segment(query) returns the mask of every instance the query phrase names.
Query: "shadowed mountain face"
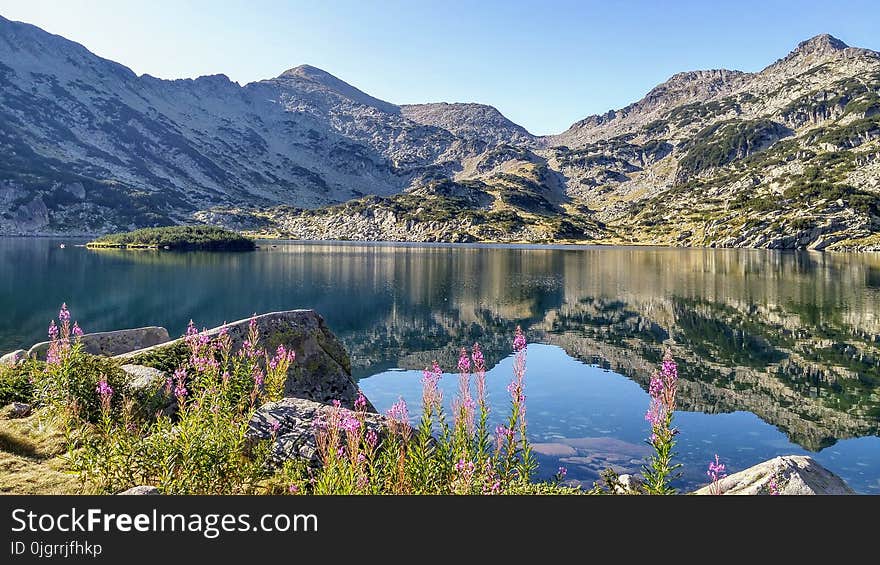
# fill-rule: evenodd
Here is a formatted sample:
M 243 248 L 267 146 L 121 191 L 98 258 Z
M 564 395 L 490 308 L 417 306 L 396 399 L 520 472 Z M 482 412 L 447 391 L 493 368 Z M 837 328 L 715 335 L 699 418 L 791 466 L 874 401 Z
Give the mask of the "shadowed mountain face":
M 321 69 L 302 64 L 275 77 L 241 86 L 222 75 L 170 81 L 136 75 L 125 67 L 94 55 L 81 46 L 35 27 L 0 18 L 0 188 L 0 233 L 91 233 L 170 223 L 205 222 L 305 239 L 452 241 L 590 241 L 720 247 L 880 249 L 880 54 L 849 46 L 830 35 L 820 35 L 799 44 L 791 53 L 757 73 L 720 69 L 680 72 L 629 106 L 580 120 L 560 135 L 535 137 L 490 106 L 471 103 L 394 104 L 377 99 Z

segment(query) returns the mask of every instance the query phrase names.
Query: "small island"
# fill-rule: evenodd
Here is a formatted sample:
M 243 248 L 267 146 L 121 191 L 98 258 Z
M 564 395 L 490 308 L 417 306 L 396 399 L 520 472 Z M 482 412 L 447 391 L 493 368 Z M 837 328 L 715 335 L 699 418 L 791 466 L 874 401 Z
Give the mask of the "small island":
M 119 249 L 158 249 L 180 251 L 251 251 L 257 248 L 253 240 L 233 231 L 215 226 L 201 225 L 193 226 L 174 226 L 138 229 L 130 232 L 104 235 L 88 243 L 87 248 L 98 249 L 110 248 Z

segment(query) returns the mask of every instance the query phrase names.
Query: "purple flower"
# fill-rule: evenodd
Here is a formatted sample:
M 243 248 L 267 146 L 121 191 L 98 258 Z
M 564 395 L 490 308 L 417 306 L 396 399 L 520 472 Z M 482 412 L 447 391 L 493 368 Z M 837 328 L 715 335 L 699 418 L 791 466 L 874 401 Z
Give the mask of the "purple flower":
M 664 388 L 663 380 L 656 374 L 652 376 L 649 387 L 649 394 L 653 397 L 658 397 L 663 393 Z
M 386 413 L 387 417 L 396 423 L 401 424 L 408 424 L 409 418 L 408 408 L 405 402 L 401 397 L 399 400 L 391 406 Z
M 460 458 L 455 465 L 455 470 L 460 473 L 465 473 L 469 474 L 473 472 L 475 468 L 474 462 L 464 459 L 466 458 Z
M 473 346 L 472 351 L 471 358 L 473 362 L 475 372 L 485 371 L 485 364 L 484 357 L 479 344 L 475 343 Z
M 439 389 L 438 384 L 442 374 L 438 366 L 435 361 L 431 368 L 426 367 L 423 371 L 422 385 L 423 391 L 423 405 L 426 411 L 438 408 L 442 403 L 442 393 Z
M 366 431 L 365 439 L 366 443 L 372 448 L 375 448 L 378 442 L 378 433 L 373 429 L 371 428 Z
M 561 465 L 558 469 L 557 474 L 560 479 L 561 480 L 565 478 L 567 474 L 567 468 Z
M 262 370 L 255 368 L 253 375 L 254 384 L 255 388 L 259 388 L 263 386 L 264 380 L 264 374 Z
M 79 327 L 78 322 L 74 322 L 74 324 L 72 330 L 72 335 L 76 338 L 80 338 L 83 336 L 83 332 L 81 328 Z
M 56 325 L 54 320 L 51 320 L 48 329 L 48 335 L 51 341 L 56 341 L 59 337 L 59 331 Z
M 66 303 L 63 303 L 58 315 L 59 321 L 63 324 L 70 321 L 70 314 L 68 309 Z
M 360 390 L 354 404 L 355 409 L 360 411 L 362 410 L 366 410 L 367 402 L 366 398 Z
M 96 386 L 96 391 L 100 397 L 102 401 L 108 400 L 112 397 L 113 393 L 113 389 L 109 385 L 106 380 L 106 378 L 102 378 L 99 382 L 97 388 Z
M 360 428 L 360 421 L 356 418 L 347 413 L 347 414 L 343 416 L 340 427 L 348 433 L 352 434 L 357 433 Z
M 280 429 L 281 425 L 280 422 L 276 421 L 272 423 L 271 428 L 271 432 L 273 436 L 277 434 Z
M 666 410 L 664 405 L 658 398 L 652 398 L 645 416 L 645 420 L 651 424 L 652 428 L 656 428 L 664 423 L 666 418 Z
M 664 377 L 668 380 L 676 381 L 678 377 L 677 366 L 671 355 L 668 351 L 665 356 L 663 361 L 661 370 Z
M 291 484 L 288 489 L 289 493 L 294 494 L 298 492 L 299 491 L 299 487 L 297 485 L 293 484 Z
M 525 401 L 525 396 L 523 392 L 521 383 L 519 380 L 515 380 L 508 384 L 507 390 L 511 396 L 511 399 L 515 402 L 521 404 Z
M 776 479 L 776 475 L 774 474 L 769 478 L 768 484 L 769 494 L 776 496 L 780 495 L 780 491 L 779 486 Z
M 470 373 L 471 361 L 467 353 L 466 349 L 462 347 L 460 350 L 460 357 L 458 363 L 458 368 L 461 373 Z
M 709 490 L 715 494 L 721 494 L 721 488 L 718 482 L 726 476 L 726 468 L 724 464 L 720 463 L 719 455 L 715 454 L 714 460 L 709 463 L 707 474 L 712 479 L 712 484 Z
M 495 430 L 496 440 L 496 447 L 500 450 L 502 445 L 505 443 L 505 440 L 510 441 L 514 438 L 515 433 L 514 430 L 503 425 L 498 425 Z
M 525 350 L 527 346 L 527 342 L 523 332 L 520 326 L 517 326 L 515 333 L 515 336 L 513 344 L 513 348 L 515 352 L 519 352 Z
M 726 466 L 720 463 L 719 457 L 716 453 L 714 462 L 710 462 L 708 469 L 707 474 L 715 480 L 722 478 L 726 476 L 725 469 L 726 471 Z
M 187 395 L 187 390 L 185 384 L 187 376 L 187 371 L 183 368 L 178 368 L 174 374 L 174 379 L 175 383 L 174 394 L 178 401 L 182 401 Z

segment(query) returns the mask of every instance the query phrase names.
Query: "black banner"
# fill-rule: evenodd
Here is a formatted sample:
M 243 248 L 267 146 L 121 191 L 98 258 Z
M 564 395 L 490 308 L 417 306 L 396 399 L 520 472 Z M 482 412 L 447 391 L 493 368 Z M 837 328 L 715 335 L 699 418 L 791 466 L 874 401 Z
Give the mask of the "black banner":
M 172 563 L 211 560 L 269 559 L 314 556 L 329 562 L 395 554 L 389 563 L 401 562 L 400 548 L 421 547 L 424 556 L 472 559 L 475 551 L 498 558 L 505 555 L 521 558 L 528 552 L 542 557 L 542 562 L 577 551 L 610 551 L 630 559 L 639 554 L 658 559 L 669 552 L 722 551 L 725 556 L 744 554 L 763 546 L 793 554 L 818 542 L 836 544 L 844 538 L 846 551 L 855 551 L 861 539 L 867 545 L 873 520 L 858 520 L 856 516 L 875 516 L 878 506 L 876 497 L 669 497 L 625 496 L 371 497 L 175 497 L 153 496 L 0 496 L 0 564 L 34 563 L 59 560 L 116 563 Z M 407 548 L 405 563 L 417 563 L 420 559 Z

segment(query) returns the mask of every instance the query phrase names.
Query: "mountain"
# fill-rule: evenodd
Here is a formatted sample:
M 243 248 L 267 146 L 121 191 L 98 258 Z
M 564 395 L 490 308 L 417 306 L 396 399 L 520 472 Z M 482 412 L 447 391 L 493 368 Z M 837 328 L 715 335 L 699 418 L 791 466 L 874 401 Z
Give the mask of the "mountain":
M 484 104 L 468 103 L 440 103 L 402 105 L 400 109 L 403 116 L 415 122 L 444 129 L 458 136 L 471 139 L 478 139 L 488 143 L 501 144 L 530 145 L 535 143 L 536 137 L 532 135 L 524 128 L 514 123 L 501 114 L 496 108 Z
M 125 66 L 97 57 L 80 45 L 30 25 L 0 18 L 0 148 L 5 156 L 0 167 L 0 233 L 88 233 L 193 221 L 193 214 L 217 206 L 263 207 L 281 204 L 310 207 L 347 201 L 367 194 L 383 196 L 399 193 L 426 177 L 449 177 L 488 151 L 484 141 L 456 136 L 447 130 L 406 119 L 398 106 L 372 97 L 324 71 L 303 64 L 276 77 L 242 86 L 221 75 L 171 81 L 136 75 Z
M 799 44 L 792 52 L 756 73 L 721 69 L 680 72 L 629 106 L 580 120 L 558 135 L 534 136 L 487 105 L 442 103 L 399 105 L 377 99 L 325 71 L 304 64 L 267 79 L 241 86 L 222 75 L 163 81 L 98 57 L 79 45 L 24 23 L 0 21 L 0 233 L 92 233 L 171 223 L 210 222 L 259 233 L 292 237 L 434 241 L 558 241 L 702 246 L 880 250 L 880 54 L 822 34 Z

